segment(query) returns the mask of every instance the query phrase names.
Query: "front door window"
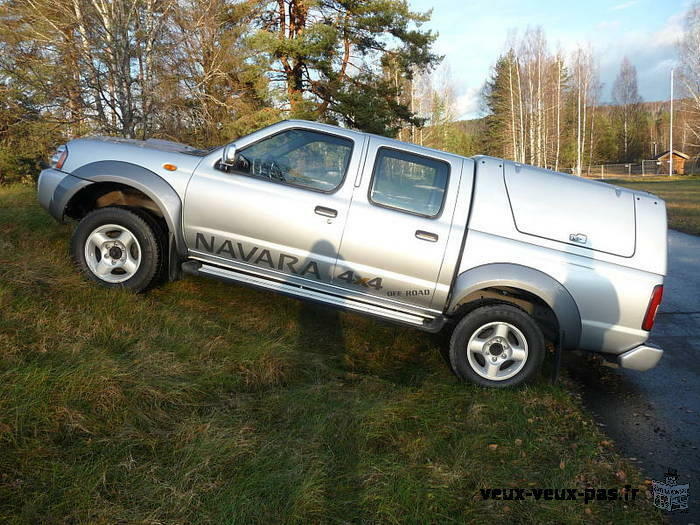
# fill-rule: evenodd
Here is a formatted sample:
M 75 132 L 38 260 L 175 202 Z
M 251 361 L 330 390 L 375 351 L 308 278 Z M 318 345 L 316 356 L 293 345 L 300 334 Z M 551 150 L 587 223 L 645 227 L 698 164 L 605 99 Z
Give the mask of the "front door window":
M 328 193 L 335 191 L 342 183 L 347 171 L 352 152 L 353 142 L 349 139 L 329 134 L 299 129 L 291 129 L 262 140 L 243 149 L 237 153 L 232 171 L 308 189 Z

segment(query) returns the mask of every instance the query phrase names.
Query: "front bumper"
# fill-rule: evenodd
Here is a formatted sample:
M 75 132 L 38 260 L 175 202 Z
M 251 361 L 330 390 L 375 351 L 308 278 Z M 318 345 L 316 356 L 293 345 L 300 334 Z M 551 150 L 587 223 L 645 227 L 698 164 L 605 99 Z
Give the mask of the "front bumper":
M 49 211 L 56 188 L 67 174 L 53 168 L 49 168 L 42 170 L 38 178 L 37 189 L 37 198 L 42 207 Z
M 64 212 L 69 200 L 78 190 L 87 185 L 92 184 L 90 182 L 53 168 L 49 168 L 41 171 L 38 179 L 37 190 L 37 197 L 40 204 L 44 208 L 58 221 L 63 221 Z
M 617 362 L 621 367 L 639 371 L 645 371 L 655 367 L 661 358 L 664 352 L 662 349 L 647 345 L 641 345 L 625 352 L 617 356 Z

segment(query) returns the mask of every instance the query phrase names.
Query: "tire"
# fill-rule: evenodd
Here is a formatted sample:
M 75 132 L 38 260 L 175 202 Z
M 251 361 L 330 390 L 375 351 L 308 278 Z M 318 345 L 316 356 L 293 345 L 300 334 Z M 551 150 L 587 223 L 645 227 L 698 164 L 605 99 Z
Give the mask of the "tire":
M 124 288 L 137 292 L 144 291 L 156 282 L 163 267 L 161 259 L 163 252 L 161 234 L 153 221 L 127 209 L 115 207 L 106 207 L 92 211 L 81 220 L 74 232 L 71 243 L 71 254 L 76 265 L 89 279 L 103 286 L 113 288 Z
M 168 240 L 169 231 L 166 224 L 144 209 L 138 208 L 133 208 L 129 210 L 139 216 L 147 223 L 154 233 L 158 242 L 159 258 L 159 266 L 153 280 L 148 288 L 156 287 L 167 282 L 168 278 L 169 262 L 168 258 L 169 244 L 169 238 Z
M 457 325 L 451 337 L 449 351 L 452 370 L 459 378 L 485 387 L 504 388 L 519 385 L 533 379 L 539 371 L 545 355 L 545 343 L 541 329 L 527 313 L 513 306 L 503 304 L 477 308 L 464 317 Z

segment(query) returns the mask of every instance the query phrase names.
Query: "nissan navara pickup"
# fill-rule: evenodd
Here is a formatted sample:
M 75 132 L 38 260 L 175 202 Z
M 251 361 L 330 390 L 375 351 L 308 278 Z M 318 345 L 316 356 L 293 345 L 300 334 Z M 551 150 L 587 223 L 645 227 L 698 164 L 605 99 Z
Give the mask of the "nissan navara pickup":
M 664 351 L 646 344 L 661 299 L 667 266 L 667 228 L 665 202 L 654 195 L 487 156 L 465 157 L 344 128 L 291 119 L 269 126 L 224 146 L 205 150 L 163 140 L 142 141 L 109 137 L 79 138 L 59 147 L 38 181 L 38 200 L 58 221 L 77 220 L 71 244 L 72 257 L 85 276 L 102 286 L 143 291 L 163 281 L 191 273 L 273 291 L 432 332 L 450 328 L 449 361 L 456 376 L 483 386 L 508 387 L 534 378 L 542 364 L 547 340 L 561 349 L 580 349 L 598 353 L 623 367 L 642 371 L 656 366 Z

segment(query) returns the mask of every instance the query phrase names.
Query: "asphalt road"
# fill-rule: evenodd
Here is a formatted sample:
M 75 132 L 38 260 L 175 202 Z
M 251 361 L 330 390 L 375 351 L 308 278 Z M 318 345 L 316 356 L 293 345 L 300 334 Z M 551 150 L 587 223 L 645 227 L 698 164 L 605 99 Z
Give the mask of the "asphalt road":
M 670 516 L 672 523 L 700 523 L 700 397 L 700 237 L 669 230 L 669 267 L 664 289 L 664 298 L 649 340 L 664 349 L 665 354 L 657 367 L 647 372 L 640 372 L 596 366 L 572 356 L 565 356 L 564 365 L 570 375 L 583 384 L 583 400 L 625 457 L 633 458 L 649 478 L 662 481 L 668 468 L 678 470 L 678 484 L 689 483 L 689 508 L 687 513 L 674 512 Z

